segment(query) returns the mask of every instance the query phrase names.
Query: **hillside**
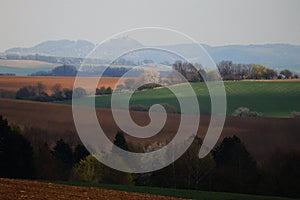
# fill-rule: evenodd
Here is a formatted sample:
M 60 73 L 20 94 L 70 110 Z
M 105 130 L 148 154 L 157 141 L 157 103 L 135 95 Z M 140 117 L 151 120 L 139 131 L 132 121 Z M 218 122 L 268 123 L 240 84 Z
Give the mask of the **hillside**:
M 51 41 L 46 41 L 29 48 L 12 48 L 5 51 L 5 54 L 10 54 L 14 53 L 23 54 L 35 54 L 35 53 L 54 56 L 69 57 L 82 57 L 86 56 L 87 52 L 91 51 L 94 47 L 94 44 L 90 42 L 83 40 L 74 41 L 66 40 L 49 40 Z
M 240 118 L 227 116 L 224 128 L 222 132 L 220 141 L 227 136 L 237 135 L 244 143 L 252 155 L 258 160 L 267 158 L 279 148 L 282 152 L 294 149 L 299 149 L 299 145 L 300 137 L 299 133 L 300 125 L 299 120 L 295 119 L 269 118 Z M 47 144 L 52 145 L 61 138 L 74 144 L 79 142 L 72 116 L 72 107 L 68 105 L 64 105 L 52 103 L 44 103 L 28 101 L 4 99 L 0 99 L 0 113 L 11 122 L 27 127 L 31 127 L 37 129 L 44 130 L 43 137 L 47 137 Z M 168 119 L 162 131 L 158 134 L 152 137 L 145 139 L 140 139 L 133 137 L 127 136 L 128 141 L 137 144 L 147 144 L 154 141 L 166 141 L 171 139 L 176 132 L 178 127 L 173 125 L 180 123 L 180 115 L 176 114 L 169 114 Z M 110 109 L 97 108 L 96 110 L 99 121 L 108 138 L 112 140 L 119 129 L 114 121 Z M 132 116 L 136 123 L 142 125 L 149 123 L 149 117 L 147 112 L 132 112 Z M 206 133 L 210 118 L 209 116 L 201 116 L 199 124 L 198 136 L 203 138 Z
M 4 60 L 0 59 L 0 73 L 8 73 L 15 74 L 23 76 L 28 76 L 26 75 L 31 74 L 40 71 L 48 71 L 52 69 L 57 66 L 57 64 L 34 60 Z
M 284 68 L 288 68 L 294 71 L 300 72 L 299 68 L 300 66 L 300 45 L 280 44 L 243 45 L 210 46 L 203 43 L 203 46 L 211 56 L 216 63 L 217 63 L 223 60 L 230 60 L 236 63 L 249 63 L 262 64 L 272 68 L 280 69 Z M 93 43 L 81 40 L 76 41 L 64 40 L 58 40 L 56 41 L 46 41 L 29 48 L 12 48 L 5 51 L 4 54 L 38 54 L 65 57 L 79 57 L 84 58 L 95 46 Z M 111 40 L 103 44 L 102 48 L 97 49 L 94 55 L 98 58 L 110 58 L 114 55 L 118 55 L 124 52 L 125 49 L 132 48 L 139 48 L 144 47 L 144 45 L 133 39 L 126 37 Z M 145 59 L 151 59 L 157 62 L 171 61 L 175 58 L 169 58 L 170 55 L 164 55 L 155 51 L 145 51 L 141 52 L 137 52 L 126 58 L 135 61 L 140 61 Z M 190 59 L 198 56 L 195 50 L 196 46 L 192 44 L 180 44 L 176 45 L 158 46 L 157 47 L 177 52 L 185 51 L 185 55 L 190 55 Z
M 227 103 L 227 115 L 232 115 L 235 109 L 242 107 L 246 107 L 254 111 L 260 112 L 265 117 L 272 117 L 281 118 L 279 117 L 289 118 L 292 111 L 300 111 L 300 106 L 299 102 L 300 98 L 300 81 L 291 82 L 287 81 L 282 82 L 276 81 L 226 81 L 224 84 L 226 89 Z M 138 92 L 135 92 L 131 100 L 131 105 L 137 105 L 139 104 L 149 106 L 158 103 L 167 103 L 176 107 L 179 112 L 179 105 L 174 95 L 166 88 Z M 202 115 L 203 114 L 208 114 L 210 110 L 210 100 L 207 88 L 205 83 L 191 83 L 197 95 Z M 98 96 L 96 99 L 96 107 L 106 108 L 110 108 L 110 96 Z M 180 85 L 172 86 L 173 87 L 184 87 Z M 71 104 L 71 102 L 67 102 L 65 103 Z

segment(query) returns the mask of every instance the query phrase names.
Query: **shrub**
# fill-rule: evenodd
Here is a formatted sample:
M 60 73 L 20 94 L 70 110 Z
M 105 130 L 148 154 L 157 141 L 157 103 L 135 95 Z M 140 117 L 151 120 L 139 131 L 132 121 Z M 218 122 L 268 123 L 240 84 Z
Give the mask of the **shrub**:
M 16 93 L 15 92 L 6 90 L 0 89 L 0 98 L 13 98 L 11 99 L 16 98 Z
M 102 86 L 101 88 L 96 88 L 96 92 L 95 95 L 108 95 L 112 94 L 113 91 L 111 87 L 104 88 L 106 87 Z
M 96 88 L 96 95 L 104 95 L 106 90 L 104 86 L 103 86 L 99 89 L 100 88 Z
M 35 86 L 25 86 L 21 88 L 16 92 L 16 99 L 34 99 L 37 95 L 37 87 Z
M 148 112 L 150 108 L 149 106 L 145 106 L 140 104 L 136 105 L 134 105 L 130 106 L 130 110 L 137 111 Z M 171 105 L 167 103 L 163 103 L 159 104 L 162 105 L 165 109 L 167 113 L 180 113 L 178 112 L 176 107 Z
M 96 183 L 117 184 L 121 184 L 132 185 L 133 181 L 132 175 L 128 173 L 121 172 L 110 168 L 104 165 L 97 160 L 93 155 L 89 155 L 84 159 L 74 166 L 71 173 L 71 178 L 69 178 L 73 181 Z
M 113 91 L 111 87 L 107 87 L 105 91 L 106 96 L 107 95 L 112 94 Z
M 139 91 L 144 90 L 153 89 L 157 87 L 162 87 L 162 85 L 161 84 L 153 83 L 147 83 L 149 84 L 145 84 L 141 86 L 137 89 Z
M 77 181 L 93 183 L 101 183 L 102 181 L 103 166 L 101 164 L 98 160 L 91 155 L 89 155 L 89 156 L 82 160 L 77 164 L 73 167 L 71 174 L 71 178 L 69 178 L 73 181 Z
M 258 112 L 254 111 L 250 111 L 250 109 L 245 107 L 238 107 L 240 108 L 236 109 L 232 115 L 232 116 L 241 117 L 257 117 L 262 116 L 262 114 Z

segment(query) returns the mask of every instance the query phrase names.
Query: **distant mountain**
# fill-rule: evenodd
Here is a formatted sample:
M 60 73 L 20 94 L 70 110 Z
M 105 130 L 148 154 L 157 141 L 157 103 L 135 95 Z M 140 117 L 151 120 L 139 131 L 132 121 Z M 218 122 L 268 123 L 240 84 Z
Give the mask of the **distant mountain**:
M 143 46 L 142 44 L 135 40 L 128 37 L 122 37 L 120 38 L 112 39 L 102 44 L 98 47 L 97 47 L 95 52 L 90 56 L 96 58 L 109 59 L 113 59 L 117 56 L 119 56 L 123 54 L 129 50 L 127 49 L 133 49 L 142 48 Z
M 19 54 L 41 54 L 53 56 L 66 57 L 85 57 L 89 51 L 90 52 L 93 49 L 95 45 L 93 43 L 83 40 L 74 41 L 66 40 L 58 40 L 54 41 L 49 41 L 43 42 L 33 47 L 27 48 L 13 48 L 9 49 L 4 52 L 6 54 L 12 54 L 16 53 Z
M 280 68 L 287 67 L 298 72 L 300 68 L 300 46 L 295 45 L 283 44 L 246 45 L 237 45 L 217 46 L 215 47 L 203 44 L 203 46 L 211 56 L 216 63 L 217 63 L 223 60 L 230 60 L 236 63 L 249 63 L 262 64 L 274 68 Z M 3 52 L 6 54 L 11 54 L 15 53 L 20 54 L 41 54 L 64 57 L 79 57 L 84 58 L 95 46 L 93 43 L 82 40 L 75 41 L 65 40 L 60 40 L 56 41 L 47 41 L 30 48 L 13 48 Z M 128 37 L 121 37 L 123 38 L 112 39 L 105 43 L 93 53 L 93 57 L 97 58 L 110 59 L 114 58 L 118 55 L 120 55 L 128 49 L 142 48 L 144 45 L 137 41 Z M 128 60 L 136 61 L 151 60 L 158 62 L 168 61 L 173 62 L 176 58 L 161 52 L 152 50 L 146 50 L 142 51 L 136 52 L 123 56 Z M 171 50 L 177 52 L 185 51 L 192 58 L 198 55 L 194 44 L 180 44 L 178 45 L 159 46 L 159 48 Z

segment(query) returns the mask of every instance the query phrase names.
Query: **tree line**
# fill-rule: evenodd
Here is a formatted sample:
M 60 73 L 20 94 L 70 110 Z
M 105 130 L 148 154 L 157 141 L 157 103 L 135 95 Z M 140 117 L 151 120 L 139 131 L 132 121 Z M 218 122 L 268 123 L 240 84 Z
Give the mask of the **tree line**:
M 47 86 L 40 82 L 35 85 L 30 85 L 21 87 L 16 93 L 15 96 L 16 99 L 27 100 L 39 101 L 43 102 L 60 101 L 70 100 L 73 98 L 80 98 L 87 95 L 87 93 L 84 89 L 79 87 L 74 89 L 74 90 L 66 88 L 61 88 L 63 87 L 59 84 L 55 84 L 51 89 L 51 94 L 47 94 Z
M 283 152 L 277 151 L 267 160 L 260 162 L 255 161 L 241 140 L 237 136 L 226 137 L 219 143 L 209 155 L 202 159 L 198 159 L 198 153 L 202 143 L 201 139 L 196 137 L 187 151 L 175 162 L 164 168 L 150 173 L 134 174 L 119 172 L 104 165 L 98 161 L 80 144 L 72 146 L 62 139 L 58 140 L 52 148 L 45 142 L 33 140 L 27 137 L 28 133 L 24 133 L 22 129 L 15 125 L 10 126 L 7 120 L 0 116 L 0 177 L 54 180 L 62 180 L 82 182 L 116 184 L 122 184 L 143 186 L 191 189 L 228 192 L 286 196 L 293 197 L 300 197 L 300 151 Z M 155 142 L 141 146 L 137 144 L 128 143 L 124 132 L 118 130 L 112 143 L 125 150 L 135 152 L 149 152 L 154 151 L 166 145 L 164 142 Z M 131 165 L 125 160 L 123 160 L 124 164 Z
M 63 88 L 61 84 L 55 84 L 55 85 L 51 87 L 50 92 L 47 91 L 47 87 L 43 83 L 39 82 L 35 85 L 30 85 L 21 87 L 15 94 L 13 92 L 3 91 L 0 90 L 0 97 L 9 98 L 14 98 L 22 100 L 28 100 L 46 102 L 61 101 L 65 101 L 70 100 L 73 98 L 77 99 L 86 96 L 87 94 L 86 90 L 80 87 L 73 89 L 74 90 L 67 88 Z M 113 90 L 111 87 L 107 87 L 107 88 L 103 86 L 99 88 L 96 88 L 95 93 L 95 95 L 108 95 L 112 94 Z
M 255 79 L 286 79 L 299 78 L 297 74 L 290 71 L 290 70 L 286 69 L 279 71 L 279 72 L 273 69 L 268 68 L 264 65 L 250 64 L 236 64 L 231 61 L 222 61 L 216 65 L 218 69 L 222 79 L 225 80 L 232 80 Z M 172 66 L 173 69 L 177 71 L 181 74 L 190 82 L 196 82 L 203 81 L 205 77 L 208 80 L 218 80 L 217 77 L 212 77 L 218 75 L 212 71 L 205 71 L 203 67 L 199 64 L 193 64 L 185 62 L 180 61 L 176 61 Z M 198 71 L 195 69 L 201 69 Z
M 131 76 L 136 76 L 141 73 L 141 69 L 134 69 L 127 67 L 115 67 L 95 66 L 85 66 L 80 69 L 80 73 L 77 72 L 79 72 L 76 66 L 66 64 L 62 64 L 64 65 L 58 66 L 49 71 L 39 71 L 29 75 L 32 76 L 74 76 L 78 75 L 83 76 L 91 76 L 89 77 L 99 76 L 101 73 L 103 77 L 121 77 L 129 71 L 131 70 Z

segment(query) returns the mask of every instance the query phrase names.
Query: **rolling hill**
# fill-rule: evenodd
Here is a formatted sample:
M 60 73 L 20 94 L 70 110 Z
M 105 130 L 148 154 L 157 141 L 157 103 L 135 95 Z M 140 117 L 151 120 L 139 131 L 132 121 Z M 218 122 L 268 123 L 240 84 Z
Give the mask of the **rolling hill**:
M 227 115 L 231 115 L 234 111 L 236 109 L 240 107 L 246 107 L 254 111 L 260 112 L 264 117 L 289 118 L 292 111 L 300 111 L 300 106 L 299 102 L 300 98 L 300 81 L 296 82 L 260 81 L 241 81 L 237 82 L 233 81 L 224 82 L 227 98 Z M 137 92 L 135 92 L 130 101 L 131 105 L 141 105 L 150 106 L 159 103 L 166 103 L 176 107 L 179 112 L 179 106 L 176 97 L 166 88 L 157 89 Z M 210 100 L 208 91 L 205 83 L 191 83 L 197 95 L 201 112 L 203 114 L 208 114 L 210 111 Z M 110 108 L 110 96 L 96 96 L 96 107 L 106 108 Z M 181 85 L 175 85 L 174 87 L 180 87 L 185 88 Z M 72 102 L 64 102 L 70 104 Z
M 277 69 L 288 68 L 294 71 L 300 72 L 300 46 L 287 44 L 273 44 L 251 45 L 237 45 L 215 46 L 210 46 L 205 44 L 201 44 L 207 51 L 216 63 L 217 63 L 223 60 L 230 60 L 236 63 L 248 63 L 263 64 L 268 67 Z M 56 41 L 49 41 L 43 42 L 35 46 L 27 48 L 12 48 L 5 51 L 4 54 L 38 54 L 65 57 L 79 57 L 84 58 L 96 46 L 93 43 L 82 40 L 75 41 L 65 40 L 58 40 Z M 97 50 L 94 55 L 95 57 L 110 58 L 114 55 L 124 53 L 123 51 L 128 48 L 140 48 L 145 46 L 132 38 L 124 37 L 123 38 L 113 39 L 103 44 L 103 48 Z M 156 62 L 163 62 L 171 59 L 164 55 L 160 55 L 160 53 L 153 51 L 145 51 L 133 54 L 127 58 L 133 61 L 140 61 L 146 59 L 154 60 Z M 177 45 L 157 46 L 157 47 L 179 52 L 185 51 L 192 58 L 196 56 L 195 45 L 191 44 L 179 44 Z
M 15 53 L 22 54 L 38 54 L 55 56 L 62 57 L 82 57 L 86 56 L 87 52 L 91 51 L 94 47 L 94 44 L 90 42 L 83 40 L 74 41 L 68 40 L 49 40 L 51 41 L 46 41 L 29 48 L 19 48 L 21 47 L 13 48 L 9 49 L 4 52 L 6 54 L 11 54 Z
M 300 139 L 299 130 L 300 126 L 299 119 L 284 118 L 243 118 L 227 116 L 223 130 L 219 142 L 225 137 L 236 135 L 243 141 L 246 147 L 256 160 L 264 160 L 269 158 L 278 148 L 283 152 L 288 151 L 292 149 L 299 150 L 299 143 Z M 55 145 L 56 141 L 62 138 L 70 143 L 74 145 L 78 144 L 80 140 L 77 134 L 72 113 L 72 107 L 69 105 L 64 105 L 53 103 L 46 103 L 20 100 L 0 99 L 0 114 L 9 121 L 19 125 L 22 127 L 33 128 L 40 131 L 42 138 L 47 138 L 48 145 Z M 135 144 L 148 144 L 154 141 L 168 141 L 173 138 L 177 131 L 180 120 L 180 115 L 176 114 L 169 114 L 167 121 L 162 131 L 152 137 L 142 139 L 128 135 L 126 138 L 128 142 Z M 115 122 L 110 109 L 100 108 L 96 108 L 99 123 L 109 139 L 113 140 L 116 132 L 120 129 Z M 149 116 L 147 112 L 132 112 L 131 115 L 135 122 L 140 125 L 145 125 L 149 123 Z M 197 135 L 202 138 L 205 136 L 210 119 L 210 116 L 203 115 L 200 120 Z
M 21 76 L 26 76 L 33 73 L 40 71 L 48 71 L 52 69 L 57 66 L 57 64 L 39 61 L 33 60 L 1 60 L 0 58 L 0 73 L 6 73 L 15 74 Z

